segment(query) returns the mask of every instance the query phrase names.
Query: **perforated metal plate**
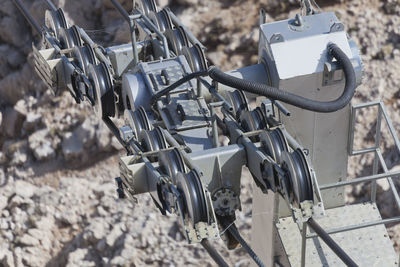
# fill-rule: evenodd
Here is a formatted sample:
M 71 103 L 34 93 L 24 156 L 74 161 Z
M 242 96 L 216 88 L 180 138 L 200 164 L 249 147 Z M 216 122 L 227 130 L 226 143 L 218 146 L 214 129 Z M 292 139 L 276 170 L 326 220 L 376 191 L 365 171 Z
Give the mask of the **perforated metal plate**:
M 395 252 L 391 241 L 388 236 L 386 229 L 384 225 L 378 225 L 372 227 L 364 228 L 330 235 L 359 266 L 398 266 L 398 257 Z M 334 208 L 326 211 L 326 216 L 316 221 L 326 230 L 382 219 L 375 204 L 367 203 Z M 291 217 L 280 218 L 277 228 L 285 250 L 288 256 L 291 266 L 301 266 L 301 235 L 297 225 L 293 221 Z M 320 238 L 309 238 L 306 243 L 306 262 L 305 266 L 346 266 Z M 307 234 L 311 233 L 308 229 Z
M 179 64 L 175 64 L 177 65 L 170 66 L 162 69 L 157 69 L 153 71 L 147 73 L 147 74 L 150 80 L 150 75 L 152 74 L 157 84 L 157 87 L 153 84 L 155 91 L 159 91 L 163 89 L 176 82 L 185 76 L 185 72 Z M 184 91 L 192 87 L 190 83 L 188 82 L 187 82 L 178 87 L 171 92 L 175 92 L 180 91 L 178 92 Z M 168 74 L 169 78 L 169 85 L 165 84 L 165 78 L 162 77 L 161 71 L 163 71 L 163 70 Z
M 189 100 L 185 99 L 181 99 L 177 97 L 171 98 L 171 102 L 161 111 L 166 114 L 166 118 L 168 118 L 166 125 L 168 129 L 172 129 L 180 131 L 209 126 L 210 117 L 210 113 L 203 99 L 199 99 L 198 101 Z M 183 118 L 177 111 L 179 104 L 185 115 Z

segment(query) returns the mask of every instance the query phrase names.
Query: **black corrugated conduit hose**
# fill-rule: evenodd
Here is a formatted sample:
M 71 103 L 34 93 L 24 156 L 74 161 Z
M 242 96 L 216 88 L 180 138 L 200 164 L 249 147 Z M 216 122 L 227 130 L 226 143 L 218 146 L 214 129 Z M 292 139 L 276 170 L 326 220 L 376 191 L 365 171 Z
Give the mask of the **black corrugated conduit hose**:
M 341 96 L 335 100 L 323 102 L 313 100 L 272 87 L 265 84 L 245 80 L 231 76 L 223 72 L 218 68 L 214 66 L 211 66 L 208 71 L 211 78 L 220 83 L 240 90 L 255 94 L 264 96 L 272 100 L 278 100 L 283 102 L 303 109 L 321 113 L 328 113 L 337 111 L 343 108 L 351 101 L 356 89 L 356 77 L 354 69 L 350 60 L 344 52 L 335 44 L 332 43 L 328 45 L 328 53 L 336 59 L 342 66 L 345 78 L 345 87 Z

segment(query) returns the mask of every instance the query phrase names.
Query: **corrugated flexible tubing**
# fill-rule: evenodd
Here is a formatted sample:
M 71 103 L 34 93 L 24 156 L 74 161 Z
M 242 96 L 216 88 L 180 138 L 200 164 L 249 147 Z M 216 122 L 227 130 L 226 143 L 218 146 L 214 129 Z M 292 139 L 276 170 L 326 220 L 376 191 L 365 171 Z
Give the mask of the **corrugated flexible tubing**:
M 345 87 L 341 96 L 335 100 L 325 102 L 312 100 L 295 94 L 290 93 L 280 89 L 263 84 L 234 77 L 223 72 L 218 68 L 212 65 L 209 69 L 209 76 L 214 80 L 222 84 L 244 91 L 255 94 L 264 96 L 272 100 L 278 100 L 283 102 L 303 109 L 321 113 L 328 113 L 337 111 L 345 107 L 351 101 L 356 89 L 356 77 L 354 69 L 350 60 L 344 52 L 335 44 L 332 43 L 328 45 L 328 51 L 342 66 L 345 78 Z

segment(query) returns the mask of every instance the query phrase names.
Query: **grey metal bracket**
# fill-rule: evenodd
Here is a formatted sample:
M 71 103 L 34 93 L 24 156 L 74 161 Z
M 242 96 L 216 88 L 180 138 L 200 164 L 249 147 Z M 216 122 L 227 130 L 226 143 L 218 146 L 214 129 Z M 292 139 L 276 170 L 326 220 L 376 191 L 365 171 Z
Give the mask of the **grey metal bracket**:
M 330 29 L 330 33 L 344 31 L 345 28 L 343 24 L 338 22 L 337 22 L 333 24 L 332 25 Z
M 270 39 L 270 43 L 273 44 L 283 42 L 285 41 L 284 37 L 280 34 L 278 33 L 276 33 L 272 35 Z

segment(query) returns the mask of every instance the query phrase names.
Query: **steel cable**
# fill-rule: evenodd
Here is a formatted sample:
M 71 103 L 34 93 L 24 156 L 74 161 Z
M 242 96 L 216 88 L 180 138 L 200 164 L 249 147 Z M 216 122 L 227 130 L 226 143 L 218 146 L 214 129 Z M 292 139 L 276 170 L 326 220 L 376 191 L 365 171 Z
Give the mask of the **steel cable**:
M 223 226 L 227 228 L 227 229 L 232 235 L 241 245 L 246 251 L 256 264 L 261 267 L 265 267 L 264 263 L 261 260 L 242 237 L 236 227 L 235 224 L 229 224 L 228 222 L 224 221 L 222 221 Z

